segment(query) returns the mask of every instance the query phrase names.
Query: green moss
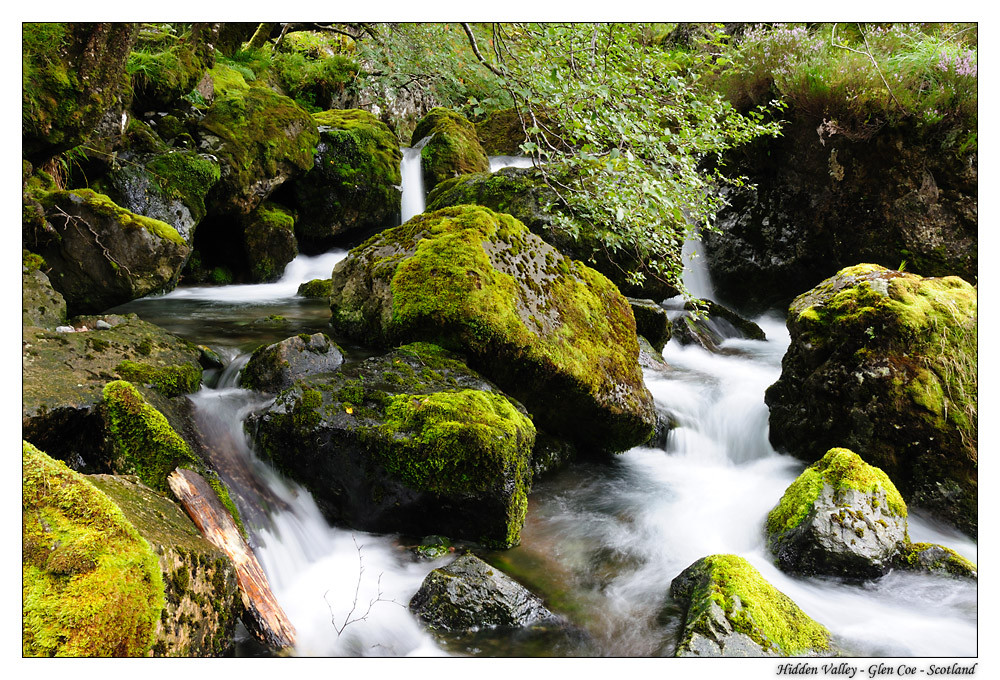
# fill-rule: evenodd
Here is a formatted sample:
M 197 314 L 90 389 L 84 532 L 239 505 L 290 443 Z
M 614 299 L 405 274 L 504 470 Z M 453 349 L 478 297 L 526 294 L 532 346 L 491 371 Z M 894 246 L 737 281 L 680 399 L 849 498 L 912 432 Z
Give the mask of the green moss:
M 167 477 L 178 466 L 201 468 L 201 464 L 185 441 L 172 429 L 164 416 L 147 402 L 131 383 L 119 380 L 107 384 L 104 389 L 102 405 L 111 446 L 125 472 L 134 472 L 148 487 L 162 491 L 168 491 Z
M 194 35 L 190 32 L 180 35 L 156 29 L 147 24 L 143 28 L 136 49 L 128 56 L 126 71 L 130 77 L 133 90 L 138 98 L 146 105 L 159 105 L 168 106 L 190 92 L 198 83 L 208 67 L 212 66 L 215 59 L 211 49 L 201 41 L 201 36 Z
M 706 575 L 692 595 L 692 601 L 706 606 L 709 601 L 716 603 L 724 610 L 736 631 L 747 635 L 765 649 L 788 657 L 830 648 L 830 634 L 827 629 L 810 618 L 789 598 L 769 584 L 749 562 L 735 555 L 712 555 L 701 561 L 701 568 Z M 688 621 L 697 618 L 697 612 L 688 614 Z
M 829 485 L 836 491 L 849 488 L 866 494 L 884 492 L 886 496 L 887 514 L 903 518 L 907 515 L 906 505 L 898 491 L 883 471 L 867 464 L 856 454 L 844 448 L 833 448 L 828 451 L 822 459 L 811 465 L 789 486 L 779 503 L 768 515 L 766 522 L 767 530 L 770 535 L 779 534 L 797 527 L 808 514 L 825 484 Z
M 126 360 L 117 365 L 115 370 L 122 379 L 133 383 L 150 384 L 159 392 L 167 397 L 174 397 L 195 392 L 199 389 L 202 375 L 201 367 L 193 364 L 187 364 L 167 366 L 154 366 Z
M 143 656 L 150 650 L 155 634 L 155 627 L 164 603 L 164 587 L 156 555 L 115 504 L 84 477 L 24 441 L 22 452 L 22 652 L 24 656 Z
M 47 266 L 43 257 L 24 249 L 22 251 L 22 272 L 30 274 Z
M 297 291 L 298 296 L 310 298 L 329 298 L 332 293 L 332 279 L 314 279 L 300 285 Z
M 235 68 L 229 65 L 217 62 L 213 68 L 208 71 L 213 83 L 213 90 L 215 97 L 223 97 L 231 95 L 239 95 L 249 90 L 249 86 L 243 74 Z
M 289 94 L 306 110 L 313 111 L 327 108 L 332 100 L 349 88 L 356 79 L 360 69 L 356 61 L 345 55 L 336 54 L 332 55 L 325 54 L 316 59 L 299 53 L 284 53 L 274 56 L 274 66 L 278 79 Z
M 426 190 L 430 191 L 440 182 L 457 174 L 484 172 L 489 171 L 489 161 L 480 143 L 474 126 L 460 114 L 442 107 L 435 107 L 416 125 L 410 145 L 414 145 L 426 136 L 433 135 L 432 139 L 422 148 L 421 157 Z
M 215 492 L 219 500 L 229 513 L 235 522 L 240 533 L 245 540 L 248 536 L 245 527 L 242 521 L 241 515 L 229 492 L 225 484 L 212 473 L 207 472 L 204 476 L 207 482 Z
M 945 572 L 955 576 L 976 578 L 978 572 L 976 564 L 949 548 L 937 544 L 921 543 L 910 543 L 899 556 L 900 564 L 909 569 Z
M 38 194 L 37 199 L 47 210 L 62 202 L 70 202 L 74 196 L 82 200 L 87 207 L 96 214 L 113 219 L 124 229 L 143 229 L 159 238 L 169 240 L 179 245 L 186 246 L 186 243 L 174 227 L 164 222 L 133 213 L 117 205 L 107 196 L 88 189 L 78 189 L 70 191 L 56 191 Z
M 147 164 L 147 170 L 152 173 L 160 188 L 166 196 L 183 201 L 190 210 L 196 222 L 204 218 L 206 211 L 204 200 L 209 190 L 219 181 L 221 174 L 218 164 L 208 160 L 193 151 L 178 151 L 158 155 Z

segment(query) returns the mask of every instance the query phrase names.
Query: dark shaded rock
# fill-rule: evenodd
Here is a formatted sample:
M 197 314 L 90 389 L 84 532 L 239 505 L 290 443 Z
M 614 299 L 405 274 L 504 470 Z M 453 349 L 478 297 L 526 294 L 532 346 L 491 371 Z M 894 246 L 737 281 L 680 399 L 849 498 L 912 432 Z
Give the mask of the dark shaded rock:
M 740 338 L 764 340 L 766 335 L 757 324 L 741 317 L 725 307 L 713 301 L 700 299 L 685 301 L 683 311 L 675 316 L 672 322 L 671 336 L 681 344 L 696 344 L 711 352 L 719 352 L 721 343 L 727 338 Z
M 753 566 L 743 558 L 732 555 L 713 555 L 696 561 L 671 582 L 670 596 L 685 609 L 685 621 L 675 656 L 746 657 L 779 656 L 824 656 L 833 654 L 830 632 L 806 615 L 792 600 L 765 581 Z
M 136 477 L 95 475 L 87 479 L 109 497 L 157 555 L 164 585 L 164 607 L 156 625 L 155 639 L 151 651 L 153 657 L 210 657 L 231 656 L 234 650 L 235 627 L 241 605 L 233 563 L 224 553 L 205 540 L 182 508 L 171 499 L 146 487 Z
M 927 276 L 957 275 L 975 283 L 978 265 L 978 176 L 976 155 L 960 158 L 920 139 L 911 129 L 882 128 L 872 138 L 855 141 L 842 134 L 832 134 L 822 118 L 791 110 L 784 114 L 792 120 L 779 137 L 760 141 L 733 153 L 726 166 L 735 174 L 748 176 L 751 184 L 727 192 L 728 205 L 717 215 L 716 229 L 703 235 L 715 289 L 723 298 L 754 314 L 787 304 L 793 296 L 812 287 L 842 268 L 864 261 L 897 268 L 905 260 L 908 270 Z
M 264 202 L 256 208 L 244 219 L 243 243 L 249 268 L 250 280 L 254 282 L 265 282 L 277 280 L 283 273 L 286 265 L 298 255 L 298 249 L 294 231 L 295 218 L 291 213 L 276 203 Z
M 44 264 L 40 257 L 36 256 L 29 258 L 30 254 L 25 250 L 25 263 L 22 268 L 22 326 L 30 326 L 49 329 L 53 329 L 66 321 L 66 302 L 62 295 L 54 289 L 45 273 L 38 268 Z
M 647 299 L 628 298 L 636 323 L 637 334 L 645 338 L 657 352 L 661 352 L 671 336 L 671 323 L 666 310 L 654 301 Z
M 978 318 L 976 289 L 958 277 L 925 278 L 872 265 L 860 265 L 843 270 L 807 293 L 796 298 L 786 319 L 792 341 L 783 359 L 781 378 L 764 393 L 770 412 L 770 440 L 775 447 L 810 462 L 818 453 L 839 446 L 863 452 L 867 461 L 885 471 L 908 504 L 922 507 L 967 532 L 975 534 L 978 523 L 977 500 Z
M 778 505 L 768 516 L 766 526 L 769 547 L 783 571 L 807 575 L 830 575 L 860 578 L 873 578 L 885 574 L 894 564 L 907 540 L 906 505 L 884 472 L 867 464 L 850 450 L 835 448 L 803 472 L 788 488 Z
M 288 338 L 278 343 L 258 348 L 241 371 L 240 384 L 245 388 L 268 392 L 279 392 L 291 386 L 296 380 L 320 373 L 334 372 L 343 364 L 344 358 L 341 349 L 322 332 L 311 335 L 301 335 Z
M 639 285 L 628 280 L 628 272 L 641 269 L 642 258 L 624 247 L 610 254 L 603 240 L 612 227 L 578 220 L 566 212 L 559 216 L 571 220 L 575 227 L 574 232 L 557 226 L 554 213 L 560 204 L 559 196 L 548 186 L 541 171 L 533 168 L 504 168 L 494 173 L 475 173 L 443 181 L 428 194 L 427 210 L 432 211 L 451 206 L 466 204 L 481 205 L 495 211 L 510 214 L 547 242 L 569 257 L 586 263 L 609 278 L 626 295 L 660 301 L 679 294 L 679 281 L 670 278 L 662 279 L 649 276 Z M 654 254 L 661 259 L 680 263 L 682 245 L 679 241 Z M 576 181 L 550 168 L 560 182 Z
M 411 146 L 415 146 L 426 137 L 431 136 L 430 140 L 423 148 L 421 154 L 425 191 L 430 191 L 443 180 L 469 173 L 489 171 L 489 160 L 480 143 L 474 126 L 460 114 L 442 107 L 434 107 L 417 124 L 411 139 Z
M 668 370 L 669 366 L 665 361 L 660 350 L 655 349 L 641 334 L 638 338 L 639 344 L 639 363 L 641 367 L 656 370 Z
M 356 109 L 326 111 L 312 115 L 320 133 L 311 170 L 292 184 L 299 215 L 295 230 L 305 252 L 315 253 L 327 251 L 335 238 L 350 232 L 391 226 L 399 222 L 401 194 L 397 186 L 401 184 L 400 167 L 402 156 L 397 139 L 389 128 L 368 112 Z
M 621 451 L 647 441 L 655 421 L 651 396 L 642 381 L 634 319 L 627 301 L 606 277 L 560 254 L 512 217 L 477 206 L 459 206 L 417 216 L 402 226 L 386 230 L 350 252 L 333 270 L 332 323 L 336 331 L 369 345 L 386 346 L 422 339 L 465 354 L 471 366 L 524 404 L 542 428 L 588 449 Z
M 403 533 L 416 536 L 435 533 L 478 542 L 492 547 L 507 548 L 518 543 L 531 482 L 530 464 L 536 429 L 520 407 L 466 367 L 459 358 L 435 346 L 418 342 L 338 371 L 299 379 L 294 386 L 278 394 L 272 406 L 248 417 L 246 427 L 256 442 L 256 449 L 312 492 L 321 510 L 330 520 L 368 531 Z
M 181 270 L 190 252 L 190 247 L 172 226 L 161 221 L 141 216 L 120 207 L 106 196 L 87 189 L 69 191 L 39 191 L 35 196 L 45 209 L 48 231 L 27 245 L 45 258 L 52 286 L 65 297 L 69 315 L 101 312 L 109 308 L 152 293 L 171 290 L 176 285 Z
M 469 631 L 483 628 L 520 627 L 554 616 L 544 605 L 541 600 L 515 581 L 477 557 L 469 554 L 458 558 L 448 566 L 433 570 L 426 578 L 409 603 L 410 610 L 430 628 L 448 631 Z

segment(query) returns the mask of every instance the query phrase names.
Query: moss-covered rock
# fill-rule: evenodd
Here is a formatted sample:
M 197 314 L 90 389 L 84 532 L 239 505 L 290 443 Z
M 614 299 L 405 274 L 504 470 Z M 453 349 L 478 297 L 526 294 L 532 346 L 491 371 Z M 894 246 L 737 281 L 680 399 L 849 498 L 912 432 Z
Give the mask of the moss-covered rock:
M 539 170 L 531 168 L 504 168 L 494 173 L 476 173 L 442 181 L 427 197 L 428 211 L 456 205 L 474 204 L 512 215 L 536 234 L 568 256 L 586 263 L 613 281 L 624 294 L 659 301 L 676 296 L 680 289 L 678 279 L 649 277 L 638 285 L 629 281 L 627 274 L 640 268 L 640 258 L 626 247 L 609 252 L 604 239 L 609 236 L 610 226 L 576 219 L 567 211 L 560 211 L 561 201 Z M 680 263 L 682 242 L 666 245 L 656 256 L 661 259 Z M 571 176 L 549 168 L 559 182 L 572 183 L 579 180 Z M 572 230 L 557 226 L 554 210 L 573 224 Z
M 781 378 L 766 391 L 765 400 L 770 408 L 770 439 L 775 446 L 805 460 L 814 460 L 817 452 L 840 446 L 863 452 L 867 462 L 884 470 L 909 504 L 921 506 L 968 532 L 975 533 L 977 525 L 977 405 L 978 401 L 977 290 L 958 277 L 926 278 L 867 264 L 847 268 L 793 301 L 787 321 L 792 341 L 783 359 Z
M 182 389 L 197 389 L 201 374 L 199 348 L 133 315 L 106 315 L 75 319 L 76 326 L 93 329 L 85 332 L 62 333 L 33 327 L 23 327 L 22 356 L 22 436 L 50 454 L 88 472 L 109 472 L 101 446 L 103 426 L 95 408 L 103 399 L 103 388 L 107 382 L 124 377 L 120 371 L 145 385 L 147 381 L 170 394 L 177 394 Z M 98 320 L 108 324 L 111 328 L 95 331 Z
M 333 239 L 347 232 L 391 226 L 397 222 L 400 211 L 401 193 L 397 187 L 401 184 L 400 165 L 402 157 L 397 139 L 391 130 L 370 113 L 356 109 L 326 111 L 312 115 L 319 131 L 319 140 L 311 171 L 293 183 L 299 217 L 296 228 L 299 239 L 311 253 L 328 250 Z
M 280 469 L 309 488 L 327 517 L 364 530 L 403 533 L 417 536 L 435 533 L 476 541 L 492 547 L 507 548 L 517 544 L 525 516 L 531 479 L 530 462 L 536 429 L 520 407 L 466 367 L 459 358 L 435 346 L 419 342 L 333 373 L 298 379 L 294 386 L 280 393 L 272 406 L 247 418 L 247 427 L 260 451 Z
M 423 138 L 431 136 L 430 141 L 422 148 L 421 155 L 425 191 L 431 191 L 441 181 L 468 173 L 485 172 L 489 170 L 489 160 L 478 139 L 475 126 L 458 113 L 442 107 L 435 107 L 428 112 L 426 116 L 417 123 L 412 135 L 411 146 L 416 146 Z
M 431 629 L 447 631 L 474 631 L 486 628 L 504 628 L 523 627 L 554 616 L 544 605 L 540 599 L 511 578 L 474 555 L 468 554 L 460 557 L 447 566 L 435 569 L 429 573 L 409 603 L 409 609 Z
M 24 23 L 22 29 L 22 154 L 36 164 L 84 142 L 107 112 L 117 105 L 126 88 L 125 64 L 136 38 L 137 25 L 129 23 Z
M 164 600 L 164 586 L 155 553 L 115 504 L 84 477 L 24 441 L 22 449 L 22 653 L 26 656 L 146 656 L 151 649 Z
M 733 555 L 713 555 L 696 561 L 671 582 L 670 596 L 687 610 L 675 656 L 824 656 L 833 654 L 831 636 L 828 630 L 805 614 L 792 600 L 769 584 L 752 565 L 743 558 Z
M 810 575 L 831 575 L 863 578 L 880 576 L 889 571 L 907 541 L 907 510 L 903 499 L 884 472 L 867 464 L 856 454 L 846 449 L 836 448 L 830 450 L 822 459 L 809 467 L 789 486 L 778 505 L 768 514 L 766 526 L 769 548 L 775 556 L 779 567 L 788 572 Z
M 87 477 L 91 483 L 109 497 L 150 546 L 157 556 L 164 586 L 164 607 L 156 624 L 155 641 L 150 649 L 153 657 L 209 657 L 230 656 L 234 650 L 236 621 L 241 604 L 234 564 L 225 554 L 206 540 L 181 507 L 166 496 L 149 489 L 134 477 L 101 475 Z
M 642 381 L 634 319 L 627 301 L 610 281 L 593 270 L 558 253 L 513 218 L 478 206 L 459 206 L 421 215 L 399 227 L 385 231 L 351 251 L 333 272 L 332 325 L 342 333 L 370 345 L 387 346 L 422 339 L 464 353 L 473 367 L 527 406 L 542 428 L 589 448 L 620 451 L 647 441 L 655 421 L 651 396 Z
M 671 336 L 671 323 L 666 310 L 654 301 L 649 299 L 628 298 L 636 323 L 637 334 L 642 337 L 658 352 L 662 352 L 665 345 Z
M 47 276 L 41 269 L 44 265 L 44 259 L 25 250 L 22 269 L 22 325 L 51 329 L 64 323 L 66 319 L 66 302 L 62 295 L 53 288 Z
M 255 282 L 266 282 L 278 279 L 284 271 L 286 265 L 298 255 L 298 247 L 294 231 L 295 217 L 290 211 L 275 203 L 266 201 L 253 210 L 244 220 L 243 244 L 249 266 L 250 279 Z
M 483 120 L 475 123 L 476 134 L 485 153 L 491 156 L 499 156 L 518 155 L 523 154 L 519 146 L 527 140 L 521 118 L 516 110 L 512 108 L 489 113 Z
M 900 554 L 896 566 L 901 569 L 912 571 L 943 575 L 960 578 L 978 579 L 978 566 L 953 550 L 944 546 L 926 543 L 913 543 L 908 545 Z
M 191 249 L 174 227 L 162 221 L 138 215 L 117 205 L 107 196 L 87 189 L 68 191 L 37 191 L 35 196 L 44 208 L 48 231 L 27 245 L 43 256 L 50 270 L 49 277 L 53 287 L 65 297 L 70 315 L 102 312 L 109 308 L 152 293 L 171 290 L 175 285 Z
M 294 336 L 280 342 L 257 348 L 240 373 L 240 385 L 245 388 L 268 392 L 279 392 L 291 386 L 295 380 L 316 374 L 336 371 L 343 363 L 344 357 L 340 348 L 323 333 Z
M 222 163 L 222 177 L 209 193 L 207 202 L 209 213 L 235 216 L 248 214 L 285 181 L 312 168 L 314 151 L 318 141 L 317 127 L 311 116 L 289 98 L 262 87 L 251 87 L 246 90 L 237 90 L 216 98 L 199 124 L 201 140 Z
M 168 107 L 177 100 L 191 92 L 202 78 L 206 70 L 213 66 L 215 57 L 213 43 L 217 30 L 213 31 L 210 25 L 203 23 L 192 23 L 182 35 L 161 29 L 158 25 L 144 24 L 138 35 L 134 51 L 128 56 L 127 67 L 137 108 L 145 109 Z
M 300 285 L 297 290 L 297 295 L 301 297 L 312 298 L 324 298 L 329 299 L 333 292 L 332 279 L 313 279 Z

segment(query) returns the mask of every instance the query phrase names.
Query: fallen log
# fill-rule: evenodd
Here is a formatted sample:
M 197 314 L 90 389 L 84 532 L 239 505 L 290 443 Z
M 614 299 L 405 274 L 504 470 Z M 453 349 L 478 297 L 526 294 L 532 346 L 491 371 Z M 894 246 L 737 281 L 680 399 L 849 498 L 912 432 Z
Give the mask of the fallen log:
M 250 632 L 263 644 L 277 650 L 285 650 L 295 645 L 296 632 L 274 596 L 263 570 L 252 551 L 241 535 L 234 521 L 204 478 L 190 470 L 178 468 L 167 478 L 170 488 L 206 539 L 229 556 L 236 568 L 238 584 L 245 610 L 244 622 Z

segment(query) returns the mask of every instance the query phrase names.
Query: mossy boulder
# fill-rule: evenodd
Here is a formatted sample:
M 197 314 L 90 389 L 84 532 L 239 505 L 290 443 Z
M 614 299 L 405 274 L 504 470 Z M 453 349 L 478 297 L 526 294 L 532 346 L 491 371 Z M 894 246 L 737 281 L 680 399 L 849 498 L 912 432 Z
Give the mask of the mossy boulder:
M 286 265 L 298 255 L 298 247 L 294 232 L 295 216 L 287 209 L 276 203 L 266 201 L 253 210 L 244 220 L 243 244 L 249 268 L 250 279 L 255 282 L 265 282 L 277 280 L 284 271 Z
M 768 545 L 782 571 L 807 575 L 828 575 L 863 578 L 879 577 L 888 571 L 907 542 L 907 511 L 905 502 L 884 472 L 867 464 L 856 453 L 836 447 L 807 469 L 789 486 L 778 505 L 769 514 L 766 521 Z
M 260 451 L 281 470 L 308 488 L 328 518 L 363 530 L 400 533 L 417 536 L 434 533 L 479 542 L 490 547 L 507 548 L 517 544 L 525 516 L 531 479 L 530 460 L 536 432 L 533 424 L 520 407 L 466 367 L 459 358 L 435 346 L 419 342 L 333 373 L 297 379 L 294 386 L 278 394 L 272 406 L 249 417 L 246 426 Z
M 832 637 L 828 630 L 805 614 L 792 600 L 769 584 L 752 565 L 743 558 L 733 555 L 714 555 L 697 560 L 671 582 L 670 596 L 685 609 L 684 623 L 675 656 L 746 657 L 775 656 L 822 656 L 833 655 Z
M 758 340 L 766 340 L 765 333 L 756 323 L 740 316 L 722 305 L 710 300 L 695 299 L 684 301 L 683 310 L 675 315 L 671 323 L 671 337 L 678 343 L 684 345 L 697 345 L 711 352 L 719 352 L 721 343 L 726 339 L 739 338 Z
M 897 561 L 897 567 L 904 570 L 943 575 L 958 578 L 978 579 L 978 568 L 975 564 L 952 549 L 937 544 L 921 543 L 911 543 L 901 552 Z
M 69 191 L 38 191 L 35 196 L 44 209 L 48 230 L 26 245 L 45 258 L 52 286 L 64 296 L 70 315 L 102 312 L 114 306 L 154 293 L 168 291 L 175 286 L 191 249 L 174 227 L 162 221 L 142 216 L 120 207 L 107 196 L 87 188 Z
M 202 78 L 206 70 L 214 65 L 213 37 L 218 36 L 208 23 L 193 23 L 181 36 L 150 24 L 142 25 L 134 50 L 128 57 L 127 70 L 130 75 L 135 107 L 142 110 L 168 107 L 177 100 L 190 93 Z
M 301 297 L 312 298 L 324 298 L 329 299 L 333 292 L 332 279 L 313 279 L 300 285 L 297 290 L 297 295 Z
M 811 462 L 817 453 L 837 446 L 864 452 L 865 460 L 885 471 L 908 504 L 923 507 L 963 530 L 975 534 L 977 527 L 977 394 L 978 366 L 977 289 L 958 277 L 926 278 L 864 263 L 844 270 L 794 300 L 786 320 L 792 341 L 782 361 L 782 377 L 766 391 L 765 400 L 770 408 L 770 439 L 774 447 Z
M 106 383 L 125 376 L 143 386 L 150 385 L 150 392 L 158 389 L 169 395 L 196 390 L 201 378 L 200 350 L 192 344 L 132 315 L 107 315 L 99 317 L 85 317 L 74 320 L 76 327 L 92 330 L 63 333 L 35 327 L 23 327 L 22 335 L 22 436 L 50 454 L 88 472 L 109 472 L 101 446 L 103 426 L 95 408 L 103 400 L 103 389 Z M 105 322 L 110 328 L 95 331 L 98 321 Z
M 605 238 L 611 236 L 612 226 L 575 219 L 570 212 L 560 209 L 561 202 L 556 192 L 550 187 L 541 171 L 533 168 L 504 168 L 494 173 L 476 173 L 442 181 L 428 195 L 427 203 L 429 211 L 462 204 L 475 204 L 514 216 L 533 232 L 571 258 L 585 262 L 614 282 L 625 295 L 661 301 L 679 294 L 680 282 L 666 274 L 663 279 L 648 275 L 641 284 L 632 283 L 626 274 L 641 269 L 641 259 L 627 248 L 618 248 L 612 252 L 606 247 Z M 666 244 L 656 255 L 661 259 L 680 263 L 682 242 Z M 554 168 L 548 168 L 558 182 L 570 184 L 578 182 L 578 178 Z M 570 230 L 557 224 L 559 218 L 568 220 L 574 226 Z
M 474 555 L 468 554 L 459 557 L 447 566 L 435 569 L 429 573 L 409 603 L 409 610 L 431 629 L 452 632 L 466 632 L 489 628 L 512 628 L 528 626 L 542 620 L 555 618 L 539 598 L 505 574 Z
M 329 249 L 334 239 L 348 232 L 392 226 L 399 221 L 401 194 L 397 187 L 401 184 L 400 165 L 402 157 L 397 139 L 389 128 L 370 113 L 356 109 L 343 110 L 331 110 L 313 114 L 313 119 L 318 127 L 319 139 L 311 170 L 295 182 L 293 188 L 299 215 L 296 227 L 298 238 L 308 252 L 321 252 Z
M 284 182 L 312 168 L 314 151 L 318 141 L 317 127 L 313 118 L 291 99 L 263 87 L 251 87 L 244 91 L 232 91 L 225 95 L 216 97 L 199 124 L 199 134 L 202 144 L 221 161 L 221 179 L 209 193 L 207 202 L 209 214 L 236 216 L 248 214 Z
M 131 23 L 23 23 L 22 28 L 22 154 L 36 165 L 63 151 L 76 147 L 86 140 L 107 112 L 118 105 L 127 87 L 126 60 L 135 42 L 138 25 Z
M 193 246 L 195 228 L 206 215 L 205 198 L 209 190 L 220 178 L 219 163 L 213 158 L 193 151 L 162 149 L 158 154 L 123 154 L 120 165 L 111 170 L 102 180 L 102 188 L 116 204 L 130 212 L 164 222 L 173 227 L 189 246 Z
M 256 349 L 240 373 L 240 384 L 243 388 L 276 393 L 291 387 L 295 380 L 320 373 L 335 372 L 344 362 L 343 352 L 326 334 L 316 333 L 311 335 L 298 335 L 270 345 L 263 345 Z
M 421 152 L 421 162 L 423 173 L 425 191 L 430 191 L 443 180 L 470 173 L 489 171 L 489 160 L 479 141 L 474 125 L 460 114 L 442 107 L 435 107 L 429 111 L 425 117 L 418 122 L 412 134 L 411 146 L 415 146 L 426 137 L 431 137 Z
M 86 478 L 97 488 L 110 498 L 150 546 L 157 557 L 164 586 L 164 603 L 162 613 L 156 623 L 155 641 L 150 651 L 153 657 L 209 657 L 232 656 L 235 644 L 235 629 L 241 604 L 234 565 L 227 555 L 204 539 L 183 509 L 170 498 L 145 486 L 135 477 L 103 475 L 94 475 Z
M 48 277 L 41 269 L 45 262 L 40 257 L 25 250 L 22 269 L 22 325 L 49 329 L 53 329 L 66 321 L 66 302 L 62 295 L 53 288 Z
M 483 120 L 475 122 L 476 133 L 482 147 L 488 156 L 503 156 L 522 155 L 520 145 L 527 141 L 522 120 L 514 108 L 490 112 Z
M 25 442 L 22 446 L 22 645 L 23 656 L 66 656 L 83 657 L 144 656 L 150 653 L 164 601 L 164 586 L 156 555 L 131 522 L 111 500 L 84 477 Z
M 402 226 L 384 231 L 351 251 L 333 271 L 332 323 L 336 331 L 370 345 L 390 347 L 401 342 L 424 340 L 465 354 L 471 366 L 525 405 L 542 428 L 591 449 L 621 451 L 646 442 L 655 422 L 651 395 L 645 387 L 639 366 L 635 322 L 628 302 L 611 282 L 595 271 L 558 253 L 514 218 L 477 206 L 459 206 L 417 216 Z

